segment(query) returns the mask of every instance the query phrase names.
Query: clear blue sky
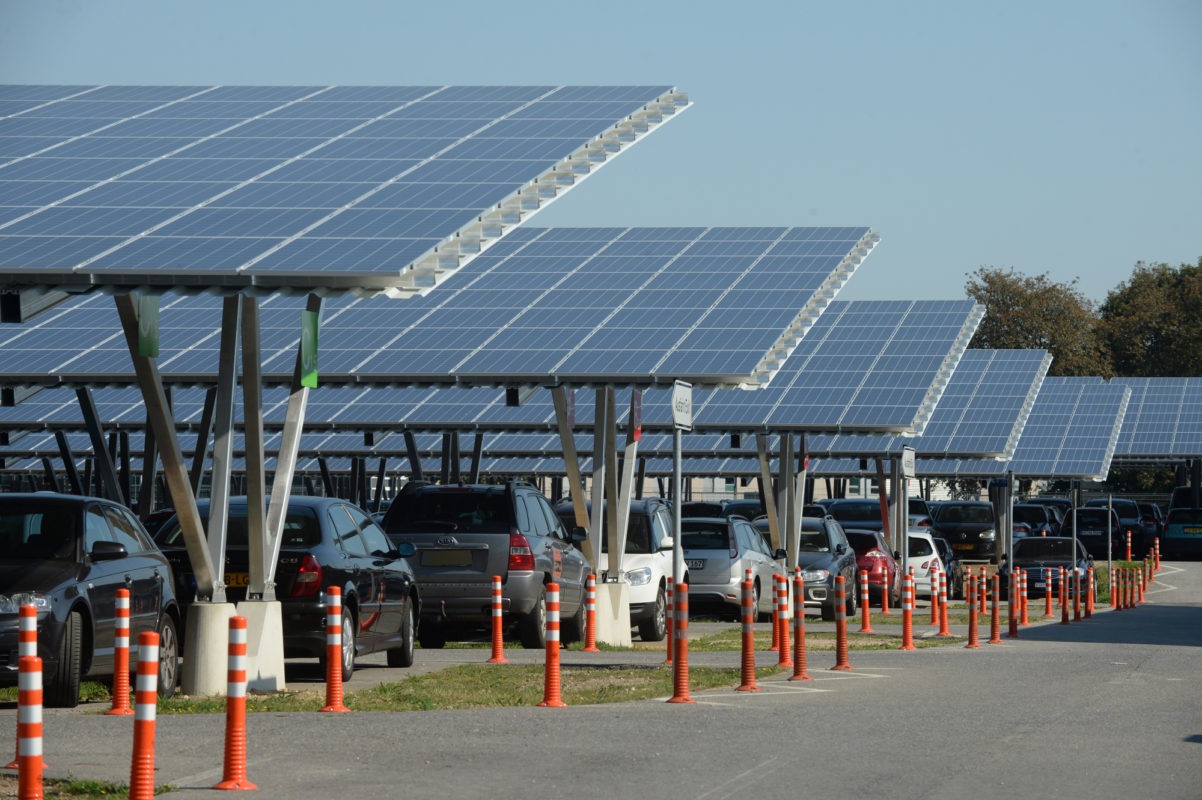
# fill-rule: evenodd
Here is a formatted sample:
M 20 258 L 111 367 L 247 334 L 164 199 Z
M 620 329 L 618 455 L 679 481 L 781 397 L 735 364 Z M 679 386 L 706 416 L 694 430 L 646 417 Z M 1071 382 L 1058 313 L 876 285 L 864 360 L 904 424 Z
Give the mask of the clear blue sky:
M 542 2 L 219 0 L 200 2 L 113 0 L 0 0 L 0 81 L 9 83 L 364 84 L 546 84 L 669 83 L 689 92 L 696 105 L 535 218 L 542 225 L 871 225 L 883 241 L 848 285 L 842 298 L 950 298 L 962 296 L 965 274 L 984 264 L 1073 280 L 1095 301 L 1129 275 L 1136 260 L 1194 262 L 1202 253 L 1202 3 L 1197 0 L 950 2 Z

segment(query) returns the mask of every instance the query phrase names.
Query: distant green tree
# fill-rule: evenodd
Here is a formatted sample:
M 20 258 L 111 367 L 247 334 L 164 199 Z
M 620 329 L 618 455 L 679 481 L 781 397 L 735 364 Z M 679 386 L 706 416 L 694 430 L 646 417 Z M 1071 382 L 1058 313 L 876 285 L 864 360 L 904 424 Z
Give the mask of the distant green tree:
M 1102 336 L 1112 356 L 1115 373 L 1124 376 L 1202 377 L 1202 257 L 1196 265 L 1183 264 L 1175 268 L 1163 263 L 1137 263 L 1130 278 L 1111 291 L 1100 309 Z
M 974 348 L 997 349 L 1046 349 L 1054 356 L 1048 375 L 1063 376 L 1095 376 L 1110 377 L 1112 373 L 1109 356 L 1099 329 L 1099 317 L 1093 305 L 1075 286 L 1076 280 L 1069 283 L 1053 282 L 1046 273 L 1030 277 L 1016 271 L 983 266 L 970 274 L 965 288 L 969 297 L 984 305 L 987 311 L 970 344 Z

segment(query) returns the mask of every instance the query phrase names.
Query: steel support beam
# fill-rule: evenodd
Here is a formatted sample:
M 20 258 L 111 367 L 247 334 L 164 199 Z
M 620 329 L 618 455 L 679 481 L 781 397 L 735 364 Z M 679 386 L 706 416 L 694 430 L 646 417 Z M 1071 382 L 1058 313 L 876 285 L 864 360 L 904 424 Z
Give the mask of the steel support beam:
M 224 571 L 231 487 L 234 429 L 234 404 L 237 375 L 237 360 L 240 340 L 239 331 L 241 320 L 241 295 L 231 295 L 223 299 L 215 407 L 215 419 L 207 539 L 210 557 L 215 568 L 213 602 L 225 602 Z
M 588 512 L 576 450 L 569 417 L 566 390 L 564 386 L 557 386 L 552 389 L 552 395 L 569 493 L 572 502 L 576 525 L 590 531 Z M 590 534 L 589 538 L 582 542 L 582 550 L 589 563 L 595 566 L 598 562 L 596 557 L 597 553 Z
M 387 458 L 381 457 L 379 461 L 377 473 L 376 486 L 373 495 L 372 507 L 374 511 L 379 511 L 382 504 L 384 486 L 387 474 Z
M 156 492 L 158 452 L 157 445 L 155 441 L 153 428 L 147 423 L 144 430 L 144 447 L 142 457 L 141 482 L 136 512 L 140 518 L 144 519 L 153 511 Z M 169 409 L 171 399 L 168 397 Z
M 77 495 L 85 495 L 85 490 L 74 462 L 74 458 L 66 434 L 60 430 L 55 430 L 55 437 L 64 464 L 64 468 L 71 491 Z
M 40 460 L 43 467 L 43 476 L 44 485 L 49 486 L 50 490 L 58 493 L 60 490 L 56 473 L 49 457 L 43 455 Z
M 607 407 L 605 389 L 596 389 L 595 395 L 593 463 L 591 520 L 588 529 L 592 552 L 598 555 L 598 559 L 592 562 L 595 568 L 600 569 L 601 539 L 603 532 L 603 508 L 605 497 L 606 462 L 605 453 L 605 434 L 607 426 L 606 413 Z
M 261 344 L 257 298 L 248 296 L 243 298 L 240 317 L 242 361 L 242 385 L 245 449 L 249 571 L 248 599 L 271 601 L 275 599 L 274 588 L 267 585 L 269 571 L 266 561 L 266 516 L 267 502 L 264 445 L 265 440 L 262 407 Z
M 336 497 L 336 488 L 329 469 L 327 461 L 323 456 L 317 459 L 322 481 L 324 492 L 326 497 Z
M 76 388 L 76 394 L 85 426 L 91 442 L 95 464 L 95 472 L 101 496 L 119 502 L 126 502 L 120 493 L 117 475 L 111 455 L 105 442 L 100 420 L 90 389 L 86 387 Z
M 409 430 L 405 430 L 403 434 L 409 462 L 411 475 L 411 479 L 417 481 L 424 480 L 422 470 L 420 457 L 413 432 Z
M 474 484 L 479 484 L 484 434 L 477 432 L 474 437 L 469 478 L 469 483 Z
M 212 431 L 214 411 L 216 403 L 217 392 L 216 388 L 209 388 L 206 393 L 200 424 L 197 435 L 190 475 L 190 483 L 193 497 L 199 493 L 203 477 L 204 465 L 209 446 L 209 440 Z
M 773 488 L 773 484 L 768 446 L 769 437 L 765 434 L 756 434 L 757 453 L 760 471 L 759 480 L 761 495 L 764 501 L 766 515 L 769 525 L 769 537 L 773 551 L 781 547 L 780 521 L 777 509 L 775 492 Z

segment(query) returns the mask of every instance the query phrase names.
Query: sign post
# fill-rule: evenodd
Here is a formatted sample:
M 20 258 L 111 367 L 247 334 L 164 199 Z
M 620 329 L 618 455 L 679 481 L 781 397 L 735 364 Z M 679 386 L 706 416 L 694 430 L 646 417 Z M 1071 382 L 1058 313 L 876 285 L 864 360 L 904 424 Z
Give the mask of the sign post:
M 682 582 L 684 571 L 684 564 L 681 534 L 681 501 L 682 481 L 681 470 L 682 432 L 692 430 L 692 384 L 678 380 L 674 384 L 672 397 L 673 433 L 673 578 L 678 584 Z

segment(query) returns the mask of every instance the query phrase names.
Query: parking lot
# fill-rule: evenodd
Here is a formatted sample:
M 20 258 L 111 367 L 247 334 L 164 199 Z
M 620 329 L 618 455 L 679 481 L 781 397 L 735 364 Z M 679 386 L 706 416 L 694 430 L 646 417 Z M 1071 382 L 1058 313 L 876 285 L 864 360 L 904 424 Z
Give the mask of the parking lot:
M 743 695 L 727 689 L 695 693 L 695 707 L 652 701 L 558 709 L 522 708 L 394 713 L 263 713 L 249 716 L 248 774 L 265 797 L 320 798 L 349 791 L 373 796 L 504 797 L 526 796 L 625 797 L 651 793 L 658 797 L 890 796 L 904 798 L 1023 797 L 1198 797 L 1202 710 L 1197 701 L 1197 660 L 1202 641 L 1202 569 L 1197 562 L 1165 563 L 1143 605 L 1123 612 L 1100 608 L 1093 619 L 1072 624 L 1038 623 L 1022 629 L 1020 638 L 974 651 L 955 645 L 910 651 L 853 651 L 852 672 L 831 672 L 834 652 L 812 652 L 809 661 L 813 683 L 788 683 L 785 672 L 761 681 L 764 692 Z M 100 704 L 85 704 L 75 711 L 47 711 L 45 741 L 48 775 L 128 780 L 130 719 L 104 717 Z M 155 781 L 176 786 L 175 798 L 212 797 L 210 786 L 221 778 L 222 715 L 159 716 Z M 566 651 L 564 664 L 658 663 L 663 653 Z M 487 649 L 417 651 L 417 671 L 486 660 Z M 369 657 L 347 685 L 351 690 L 413 674 L 413 670 L 391 670 Z M 296 661 L 289 666 L 290 689 L 321 680 L 315 666 Z M 690 663 L 737 665 L 737 653 L 710 653 L 691 656 Z M 506 650 L 511 662 L 541 663 L 541 651 Z M 726 623 L 700 623 L 694 635 Z M 12 707 L 1 712 L 11 728 Z

